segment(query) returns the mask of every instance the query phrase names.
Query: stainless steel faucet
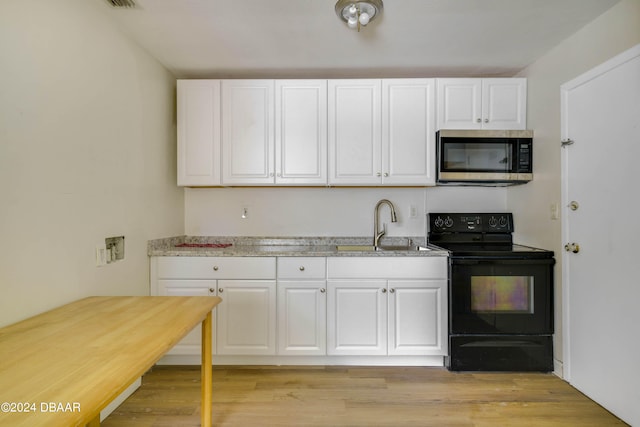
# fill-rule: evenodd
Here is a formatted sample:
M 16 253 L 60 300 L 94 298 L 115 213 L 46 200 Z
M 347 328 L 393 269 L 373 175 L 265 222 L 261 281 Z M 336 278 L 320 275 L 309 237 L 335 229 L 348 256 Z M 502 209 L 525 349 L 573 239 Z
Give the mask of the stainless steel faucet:
M 393 223 L 397 222 L 397 219 L 394 205 L 390 201 L 386 199 L 382 199 L 376 204 L 374 212 L 374 247 L 377 249 L 379 245 L 379 241 L 386 232 L 386 224 L 383 224 L 383 230 L 379 232 L 379 213 L 380 207 L 384 204 L 388 205 L 390 209 L 391 221 Z

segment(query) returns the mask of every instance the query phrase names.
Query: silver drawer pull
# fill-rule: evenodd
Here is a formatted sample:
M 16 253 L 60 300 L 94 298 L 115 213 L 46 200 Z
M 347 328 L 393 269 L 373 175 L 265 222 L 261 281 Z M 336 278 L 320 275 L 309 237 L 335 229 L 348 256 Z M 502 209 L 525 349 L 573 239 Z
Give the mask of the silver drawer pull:
M 221 293 L 223 293 L 223 288 L 219 288 L 218 292 Z
M 326 291 L 326 289 L 325 288 L 321 288 L 320 291 L 321 293 L 325 293 Z
M 213 269 L 214 271 L 218 271 L 219 267 L 218 266 L 214 266 Z
M 304 271 L 305 269 L 305 267 L 304 266 L 300 266 L 299 269 L 300 271 Z

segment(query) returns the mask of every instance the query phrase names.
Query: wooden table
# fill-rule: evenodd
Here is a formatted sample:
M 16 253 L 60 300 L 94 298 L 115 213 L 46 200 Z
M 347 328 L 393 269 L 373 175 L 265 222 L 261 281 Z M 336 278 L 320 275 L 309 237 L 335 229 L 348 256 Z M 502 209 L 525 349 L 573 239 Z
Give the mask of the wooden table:
M 99 426 L 101 410 L 156 363 L 159 359 L 193 328 L 202 322 L 202 426 L 211 426 L 212 363 L 211 358 L 211 310 L 222 300 L 217 297 L 89 297 L 0 329 L 0 426 Z

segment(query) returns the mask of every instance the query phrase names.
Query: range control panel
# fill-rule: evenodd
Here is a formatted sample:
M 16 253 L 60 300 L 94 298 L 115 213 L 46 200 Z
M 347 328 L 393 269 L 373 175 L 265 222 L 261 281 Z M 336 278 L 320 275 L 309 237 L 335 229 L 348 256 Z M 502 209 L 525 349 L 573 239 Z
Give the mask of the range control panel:
M 428 220 L 431 233 L 463 233 L 467 232 L 482 233 L 511 233 L 514 231 L 513 226 L 513 218 L 511 213 L 428 213 Z

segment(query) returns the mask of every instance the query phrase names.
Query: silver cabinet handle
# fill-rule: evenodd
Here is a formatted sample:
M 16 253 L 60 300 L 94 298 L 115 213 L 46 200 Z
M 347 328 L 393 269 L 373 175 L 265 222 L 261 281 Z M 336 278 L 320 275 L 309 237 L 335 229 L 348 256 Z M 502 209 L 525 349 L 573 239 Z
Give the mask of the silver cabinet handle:
M 485 123 L 489 123 L 489 119 L 487 118 L 485 119 L 484 120 Z
M 381 293 L 386 293 L 387 291 L 386 287 L 385 289 L 384 287 L 381 291 L 383 292 Z
M 209 292 L 211 293 L 215 293 L 215 289 L 213 288 L 209 288 Z
M 221 293 L 223 293 L 223 288 L 219 288 L 218 292 Z
M 219 267 L 217 266 L 213 266 L 213 270 L 216 271 L 218 271 Z
M 395 293 L 395 289 L 393 288 L 391 288 L 389 292 L 391 293 Z
M 476 121 L 477 123 L 481 123 L 481 119 L 479 118 L 477 118 Z
M 389 175 L 390 174 L 385 172 L 384 175 L 384 177 L 388 177 Z
M 321 288 L 320 291 L 321 293 L 325 293 L 326 291 L 326 289 L 325 288 Z
M 304 271 L 305 269 L 305 267 L 304 266 L 300 266 L 299 269 L 300 271 Z

